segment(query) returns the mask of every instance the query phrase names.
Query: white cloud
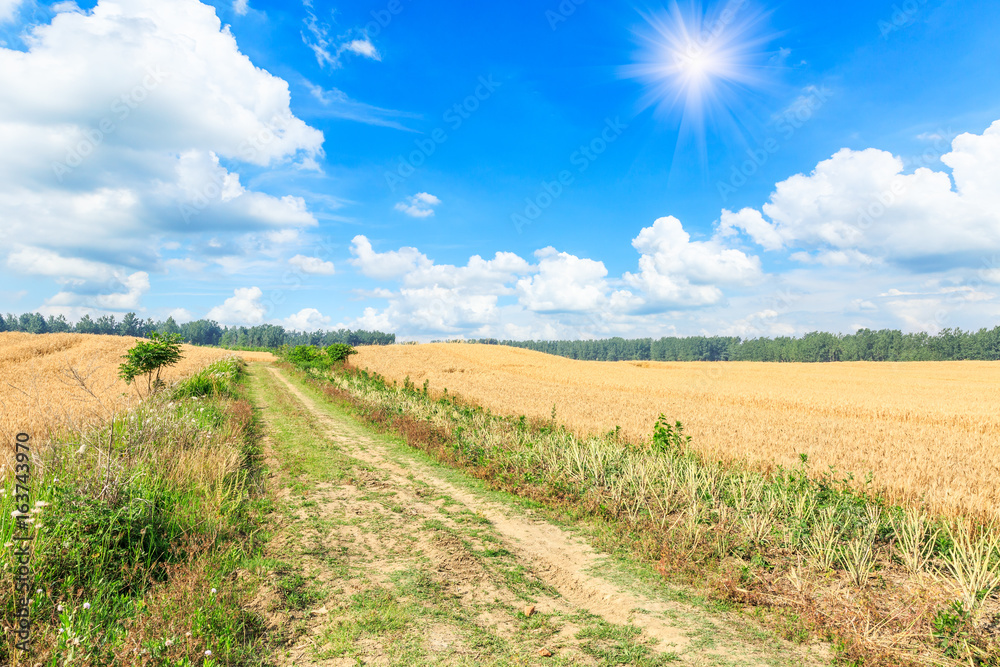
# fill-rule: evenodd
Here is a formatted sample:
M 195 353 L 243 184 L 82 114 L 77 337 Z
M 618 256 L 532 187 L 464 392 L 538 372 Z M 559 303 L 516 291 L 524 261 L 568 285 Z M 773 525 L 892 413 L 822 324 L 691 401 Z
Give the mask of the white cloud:
M 300 254 L 294 256 L 289 260 L 289 264 L 306 274 L 319 275 L 335 275 L 335 266 L 332 262 L 324 261 L 319 258 L 305 256 Z
M 183 308 L 172 309 L 168 314 L 168 317 L 172 317 L 178 325 L 188 322 L 193 321 L 194 317 L 191 312 Z
M 346 53 L 350 53 L 378 61 L 382 60 L 381 56 L 375 47 L 366 36 L 359 38 L 354 38 L 342 36 L 334 37 L 330 35 L 330 27 L 319 20 L 314 14 L 310 12 L 304 22 L 308 34 L 302 33 L 303 42 L 312 50 L 319 65 L 337 68 L 341 67 L 341 56 Z
M 780 234 L 765 220 L 759 211 L 751 208 L 745 208 L 736 213 L 723 209 L 721 215 L 719 233 L 721 237 L 727 237 L 735 234 L 737 230 L 741 230 L 749 235 L 755 242 L 766 250 L 780 250 L 783 246 L 783 241 Z
M 719 286 L 744 286 L 760 278 L 759 260 L 724 246 L 719 240 L 692 242 L 675 218 L 663 218 L 639 233 L 633 244 L 640 253 L 640 274 L 611 278 L 603 262 L 577 256 L 548 247 L 535 252 L 535 265 L 513 253 L 499 252 L 489 261 L 476 254 L 463 266 L 435 263 L 416 248 L 406 247 L 393 251 L 375 252 L 366 236 L 356 236 L 351 245 L 352 263 L 366 277 L 400 283 L 396 292 L 381 288 L 365 293 L 368 298 L 387 298 L 388 304 L 383 310 L 370 310 L 352 326 L 371 326 L 372 321 L 405 335 L 525 336 L 527 331 L 537 336 L 577 336 L 583 331 L 613 335 L 628 332 L 645 335 L 652 329 L 662 331 L 671 325 L 648 320 L 649 313 L 661 313 L 671 308 L 696 306 L 717 302 L 723 294 Z M 664 284 L 672 280 L 671 292 L 666 294 Z M 624 289 L 629 284 L 638 290 Z
M 268 309 L 260 302 L 263 295 L 262 289 L 255 286 L 247 288 L 238 288 L 234 290 L 234 296 L 226 299 L 224 303 L 211 309 L 206 316 L 207 319 L 214 320 L 225 325 L 240 325 L 251 326 L 263 324 Z
M 15 243 L 72 259 L 105 265 L 104 273 L 162 270 L 159 250 L 200 233 L 238 235 L 258 230 L 312 227 L 318 224 L 302 198 L 258 193 L 242 185 L 239 174 L 221 165 L 245 163 L 278 169 L 322 156 L 323 134 L 291 115 L 288 83 L 254 66 L 210 7 L 194 0 L 175 0 L 167 4 L 151 0 L 101 0 L 87 13 L 66 2 L 52 8 L 57 12 L 50 24 L 32 27 L 26 52 L 0 48 L 0 88 L 18 93 L 0 99 L 0 248 L 16 250 Z
M 419 267 L 430 267 L 433 263 L 415 248 L 411 247 L 403 247 L 398 250 L 381 253 L 375 253 L 370 242 L 363 234 L 354 237 L 350 250 L 354 258 L 350 260 L 351 264 L 357 267 L 362 274 L 368 277 L 383 280 L 397 278 L 407 274 Z
M 382 60 L 380 54 L 371 42 L 366 39 L 356 39 L 344 44 L 344 50 L 378 61 Z
M 581 258 L 547 247 L 534 253 L 539 260 L 538 274 L 518 280 L 517 289 L 521 304 L 530 311 L 541 312 L 576 312 L 596 310 L 607 304 L 608 298 L 607 269 L 602 262 Z
M 625 282 L 644 293 L 647 307 L 681 307 L 714 304 L 722 299 L 723 293 L 719 286 L 743 286 L 751 284 L 762 276 L 760 260 L 735 249 L 726 247 L 717 239 L 706 241 L 692 241 L 679 220 L 672 216 L 658 219 L 652 227 L 644 228 L 631 244 L 641 253 L 638 274 L 626 273 L 623 277 Z
M 243 16 L 247 14 L 249 10 L 249 0 L 233 0 L 232 7 L 234 13 L 240 16 Z
M 422 192 L 408 198 L 406 202 L 400 202 L 395 205 L 395 210 L 403 212 L 412 217 L 423 218 L 429 217 L 434 215 L 434 207 L 442 203 L 439 198 L 426 192 Z
M 50 250 L 34 247 L 22 247 L 8 255 L 7 264 L 12 270 L 25 274 L 57 278 L 61 283 L 76 283 L 105 281 L 114 275 L 113 269 L 106 264 L 80 258 L 66 257 Z
M 761 212 L 748 208 L 735 215 L 724 210 L 722 225 L 728 232 L 739 228 L 764 249 L 788 248 L 800 251 L 792 258 L 831 266 L 886 261 L 920 271 L 947 268 L 974 268 L 982 263 L 984 253 L 1000 252 L 1000 153 L 1000 121 L 995 122 L 981 135 L 968 133 L 957 136 L 951 143 L 951 150 L 940 157 L 951 173 L 920 166 L 908 174 L 900 157 L 872 148 L 861 151 L 843 149 L 820 163 L 810 175 L 799 174 L 780 182 Z M 922 156 L 922 164 L 936 163 L 936 156 Z M 939 135 L 922 137 L 940 142 Z
M 0 24 L 10 21 L 16 16 L 21 4 L 23 4 L 23 0 L 0 0 Z
M 329 327 L 332 318 L 323 316 L 321 312 L 314 308 L 306 308 L 293 315 L 285 319 L 282 323 L 285 327 L 292 330 L 308 332 L 315 331 Z

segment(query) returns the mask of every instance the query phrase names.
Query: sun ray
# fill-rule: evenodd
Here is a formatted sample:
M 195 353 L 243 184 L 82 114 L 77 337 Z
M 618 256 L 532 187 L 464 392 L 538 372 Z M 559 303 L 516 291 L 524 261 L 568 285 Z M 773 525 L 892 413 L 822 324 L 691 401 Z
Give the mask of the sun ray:
M 664 10 L 640 13 L 645 23 L 637 33 L 641 48 L 634 63 L 622 69 L 623 76 L 636 79 L 646 85 L 639 103 L 642 108 L 654 108 L 657 115 L 672 117 L 679 126 L 678 140 L 693 135 L 704 158 L 707 132 L 711 129 L 717 133 L 732 132 L 741 137 L 746 134 L 748 99 L 770 85 L 766 46 L 776 36 L 763 30 L 767 13 L 753 7 L 749 0 L 729 0 L 709 12 L 693 2 L 685 11 L 675 0 Z

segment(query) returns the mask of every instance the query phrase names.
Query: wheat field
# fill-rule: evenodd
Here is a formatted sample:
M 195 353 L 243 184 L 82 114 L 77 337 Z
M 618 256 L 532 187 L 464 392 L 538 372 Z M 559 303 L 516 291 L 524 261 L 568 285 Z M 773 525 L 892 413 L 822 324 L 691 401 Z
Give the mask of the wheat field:
M 3 442 L 12 443 L 17 432 L 27 432 L 34 440 L 43 439 L 63 429 L 77 429 L 105 419 L 113 412 L 126 409 L 139 400 L 134 388 L 126 386 L 117 376 L 121 356 L 132 346 L 136 338 L 82 334 L 35 334 L 0 332 L 0 436 Z M 165 371 L 163 378 L 169 383 L 189 375 L 213 361 L 231 354 L 238 354 L 250 361 L 270 360 L 274 357 L 268 353 L 238 352 L 184 345 L 182 349 L 183 360 Z
M 501 413 L 549 419 L 555 405 L 557 420 L 581 434 L 607 431 L 619 426 L 628 437 L 648 438 L 658 414 L 682 421 L 695 446 L 703 455 L 727 461 L 748 461 L 761 467 L 798 465 L 800 452 L 808 455 L 810 470 L 817 474 L 833 468 L 861 479 L 872 472 L 874 486 L 892 501 L 910 503 L 923 499 L 932 510 L 1000 519 L 1000 363 L 958 362 L 783 364 L 744 362 L 584 362 L 509 347 L 463 344 L 432 344 L 360 348 L 352 363 L 401 383 L 406 376 L 419 387 L 427 380 L 433 393 L 447 390 Z

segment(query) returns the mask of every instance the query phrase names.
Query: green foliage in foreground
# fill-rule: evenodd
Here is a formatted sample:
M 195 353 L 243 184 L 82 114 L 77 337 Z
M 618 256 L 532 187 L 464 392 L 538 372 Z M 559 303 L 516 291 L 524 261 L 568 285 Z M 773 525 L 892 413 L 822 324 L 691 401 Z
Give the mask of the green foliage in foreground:
M 327 379 L 364 419 L 400 433 L 407 443 L 486 481 L 487 485 L 539 501 L 572 517 L 598 521 L 615 536 L 609 546 L 657 563 L 664 574 L 711 587 L 719 598 L 763 604 L 778 597 L 798 615 L 813 618 L 827 636 L 838 637 L 844 660 L 900 660 L 900 656 L 936 650 L 938 656 L 957 656 L 967 665 L 999 665 L 1000 639 L 989 627 L 1000 626 L 1000 614 L 986 625 L 973 626 L 967 614 L 953 611 L 983 608 L 984 600 L 995 600 L 1000 577 L 1000 552 L 995 529 L 931 516 L 917 510 L 887 505 L 871 489 L 871 478 L 861 483 L 833 471 L 811 471 L 804 453 L 798 466 L 765 473 L 702 459 L 690 448 L 681 423 L 660 417 L 649 442 L 623 441 L 617 432 L 580 438 L 551 420 L 530 420 L 493 414 L 445 395 L 437 399 L 408 381 L 400 388 L 373 374 L 345 369 L 327 375 Z M 938 596 L 962 590 L 962 602 L 937 616 L 924 613 L 893 582 L 898 576 L 936 582 Z M 871 622 L 897 641 L 890 654 L 856 630 Z M 833 595 L 825 603 L 841 606 L 817 613 L 814 594 L 824 589 L 852 591 L 843 603 L 830 602 L 843 596 Z
M 325 371 L 330 369 L 336 364 L 346 361 L 350 355 L 357 354 L 356 350 L 348 344 L 335 344 L 325 348 L 321 348 L 309 345 L 300 345 L 293 348 L 286 348 L 281 351 L 282 358 L 301 370 L 312 370 Z
M 243 594 L 231 575 L 258 547 L 254 538 L 263 510 L 260 425 L 244 394 L 245 365 L 233 357 L 214 364 L 100 428 L 72 434 L 53 443 L 31 442 L 30 519 L 34 535 L 31 569 L 33 651 L 17 657 L 25 664 L 64 665 L 144 664 L 175 667 L 260 664 L 259 646 L 263 643 L 264 619 L 243 610 Z M 0 543 L 10 545 L 16 526 L 15 479 L 6 477 L 0 494 Z M 0 587 L 0 619 L 5 626 L 12 621 L 16 602 L 11 584 L 12 552 L 8 545 L 0 555 L 5 586 Z M 0 645 L 0 664 L 13 664 L 15 644 L 9 634 Z
M 119 367 L 119 376 L 127 385 L 131 385 L 138 376 L 146 376 L 147 396 L 163 387 L 163 382 L 160 376 L 163 369 L 175 365 L 181 360 L 183 355 L 180 351 L 181 337 L 175 334 L 170 334 L 163 336 L 153 332 L 148 341 L 136 341 L 123 357 L 124 361 Z

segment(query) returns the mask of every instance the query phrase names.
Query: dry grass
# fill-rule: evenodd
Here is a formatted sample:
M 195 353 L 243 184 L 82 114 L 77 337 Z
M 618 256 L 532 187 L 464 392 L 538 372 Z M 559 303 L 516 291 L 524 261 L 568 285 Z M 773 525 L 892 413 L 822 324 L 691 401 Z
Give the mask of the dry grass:
M 932 510 L 950 514 L 972 514 L 1000 518 L 1000 413 L 996 409 L 1000 364 L 991 362 L 948 362 L 811 364 L 631 362 L 582 362 L 515 348 L 479 345 L 436 344 L 360 348 L 353 364 L 400 382 L 407 376 L 419 387 L 427 379 L 433 391 L 449 390 L 498 412 L 548 419 L 555 404 L 557 419 L 580 433 L 608 431 L 618 425 L 627 437 L 648 438 L 658 413 L 681 420 L 699 452 L 721 460 L 747 460 L 757 464 L 793 466 L 805 452 L 814 471 L 823 472 L 832 467 L 861 477 L 872 471 L 875 486 L 896 502 L 910 502 L 923 496 Z
M 121 413 L 139 400 L 135 390 L 117 378 L 117 368 L 122 356 L 134 342 L 135 338 L 79 334 L 32 334 L 8 332 L 0 334 L 0 440 L 11 443 L 16 432 L 27 432 L 35 441 L 64 430 L 82 431 L 86 426 L 102 422 L 114 412 Z M 192 374 L 215 360 L 234 354 L 255 361 L 274 359 L 268 352 L 237 352 L 184 345 L 182 362 L 166 371 L 165 379 L 168 384 Z M 81 379 L 89 388 L 89 393 L 81 384 Z M 3 447 L 4 456 L 9 448 Z

